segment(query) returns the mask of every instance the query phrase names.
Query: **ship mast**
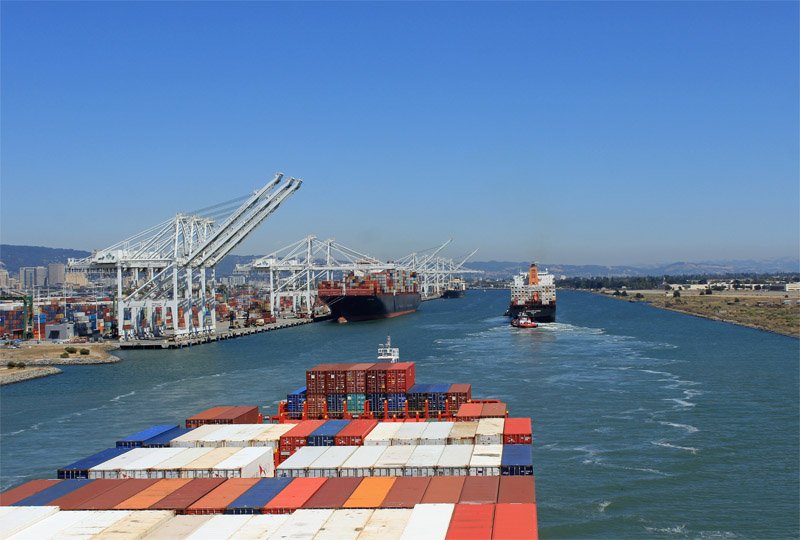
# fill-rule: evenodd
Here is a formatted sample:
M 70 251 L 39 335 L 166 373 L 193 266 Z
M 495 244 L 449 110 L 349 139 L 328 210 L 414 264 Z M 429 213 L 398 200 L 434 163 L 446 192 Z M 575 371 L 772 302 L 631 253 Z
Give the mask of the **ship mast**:
M 380 344 L 378 347 L 378 359 L 382 361 L 387 361 L 391 363 L 397 363 L 399 359 L 399 348 L 391 346 L 391 337 L 387 335 L 387 340 L 385 344 Z

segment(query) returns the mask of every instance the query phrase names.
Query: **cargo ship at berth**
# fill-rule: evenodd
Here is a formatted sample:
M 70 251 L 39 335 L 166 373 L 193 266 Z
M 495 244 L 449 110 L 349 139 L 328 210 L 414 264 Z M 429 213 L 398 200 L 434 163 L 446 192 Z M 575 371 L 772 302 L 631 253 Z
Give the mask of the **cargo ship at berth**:
M 521 312 L 528 312 L 528 316 L 536 322 L 556 322 L 556 292 L 554 276 L 546 271 L 539 272 L 535 262 L 530 265 L 528 273 L 521 273 L 513 278 L 511 289 L 511 301 L 505 316 L 516 318 Z M 527 283 L 524 282 L 527 276 Z
M 184 424 L 160 424 L 119 439 L 115 446 L 59 468 L 53 478 L 34 480 L 0 493 L 0 537 L 27 538 L 296 538 L 382 540 L 389 538 L 437 540 L 487 538 L 502 540 L 538 538 L 537 509 L 532 460 L 531 418 L 510 418 L 505 402 L 473 398 L 470 383 L 417 383 L 414 362 L 398 362 L 398 352 L 388 343 L 381 348 L 377 363 L 321 364 L 306 371 L 306 386 L 292 392 L 265 424 L 259 406 L 216 406 L 189 417 Z
M 339 281 L 321 281 L 318 288 L 318 297 L 331 309 L 331 317 L 339 322 L 352 321 L 360 321 L 393 317 L 411 313 L 416 311 L 422 299 L 419 291 L 415 273 L 395 269 L 378 272 L 371 272 L 360 275 L 352 273 Z

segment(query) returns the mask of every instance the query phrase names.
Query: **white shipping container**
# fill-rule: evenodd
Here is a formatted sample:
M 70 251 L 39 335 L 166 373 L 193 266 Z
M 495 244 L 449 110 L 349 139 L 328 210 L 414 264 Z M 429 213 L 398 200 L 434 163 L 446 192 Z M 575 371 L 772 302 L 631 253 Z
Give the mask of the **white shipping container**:
M 170 447 L 196 447 L 199 440 L 226 426 L 217 424 L 205 424 L 170 441 Z
M 372 471 L 376 462 L 388 447 L 375 445 L 377 446 L 365 446 L 357 447 L 357 449 L 342 465 L 340 469 L 340 476 L 345 477 L 365 477 L 372 476 Z
M 444 540 L 448 530 L 454 507 L 454 504 L 419 504 L 414 507 L 404 530 L 401 536 L 401 540 Z
M 193 540 L 222 540 L 236 537 L 239 529 L 252 519 L 253 515 L 223 515 L 215 515 L 212 519 L 204 523 L 188 536 L 185 538 Z
M 239 430 L 227 438 L 226 446 L 246 447 L 250 446 L 254 446 L 253 442 L 256 437 L 268 429 L 270 425 L 262 424 L 241 424 Z
M 420 444 L 427 445 L 442 445 L 447 444 L 448 436 L 455 424 L 455 422 L 428 422 L 420 437 Z
M 424 422 L 404 422 L 391 439 L 391 445 L 415 445 L 420 443 L 420 439 L 428 424 Z
M 20 506 L 16 507 L 4 507 L 0 508 L 0 538 L 6 538 L 33 525 L 38 522 L 58 512 L 59 508 L 55 506 Z
M 215 430 L 207 435 L 200 437 L 197 441 L 197 446 L 208 447 L 221 447 L 226 446 L 226 441 L 237 433 L 241 428 L 241 424 L 227 424 L 225 425 L 220 425 L 219 429 Z
M 159 479 L 164 478 L 181 478 L 181 474 L 183 467 L 208 454 L 215 449 L 211 448 L 191 447 L 193 448 L 180 447 L 181 452 L 173 457 L 168 459 L 153 466 L 150 471 L 150 477 Z
M 372 514 L 374 510 L 364 509 L 336 509 L 323 525 L 314 537 L 314 540 L 356 540 Z
M 403 532 L 412 513 L 412 509 L 376 509 L 365 526 L 358 540 L 399 540 Z
M 468 422 L 455 422 L 447 440 L 447 444 L 451 445 L 464 444 L 475 445 L 475 436 L 478 426 L 478 421 L 470 421 Z
M 313 477 L 338 477 L 340 469 L 349 457 L 355 452 L 358 447 L 354 446 L 332 446 L 308 466 L 308 476 Z
M 469 474 L 473 476 L 499 476 L 500 472 L 503 444 L 491 445 L 484 444 L 482 445 L 475 445 L 473 451 L 469 466 Z
M 237 533 L 236 540 L 259 540 L 272 537 L 276 530 L 289 518 L 289 514 L 267 514 L 265 515 L 254 515 L 251 520 L 246 523 Z
M 148 510 L 146 511 L 131 511 L 129 515 L 109 527 L 99 534 L 92 537 L 92 540 L 106 540 L 135 539 L 143 538 L 146 535 L 171 519 L 175 514 L 171 511 L 156 511 Z
M 459 445 L 446 445 L 437 464 L 436 473 L 437 476 L 465 476 L 469 475 L 469 467 L 474 447 L 473 445 L 457 444 Z
M 245 448 L 231 447 L 231 449 L 237 450 L 235 454 L 224 460 L 218 463 L 211 468 L 211 476 L 217 478 L 262 478 L 274 476 L 274 449 L 262 447 L 249 447 Z
M 277 447 L 281 436 L 295 427 L 298 424 L 271 424 L 262 432 L 254 436 L 250 442 L 252 446 L 262 446 Z
M 129 516 L 132 511 L 118 510 L 110 511 L 82 511 L 84 517 L 59 533 L 59 539 L 76 538 L 91 538 L 101 533 L 121 520 Z
M 434 476 L 436 473 L 436 467 L 446 445 L 440 444 L 438 445 L 417 445 L 405 465 L 404 475 L 417 477 L 424 476 Z
M 503 444 L 503 432 L 505 419 L 501 418 L 481 418 L 478 422 L 478 427 L 476 431 L 475 442 L 476 445 L 488 445 Z
M 131 478 L 144 479 L 150 478 L 149 474 L 151 469 L 160 463 L 174 457 L 186 450 L 182 448 L 147 448 L 150 452 L 146 453 L 140 458 L 121 467 L 118 472 L 118 477 L 122 479 L 129 479 Z
M 211 451 L 205 454 L 191 462 L 183 466 L 181 470 L 181 478 L 208 478 L 212 477 L 212 468 L 219 463 L 227 459 L 241 449 L 237 448 L 229 448 L 222 447 L 218 448 L 212 448 Z
M 80 521 L 84 516 L 84 512 L 80 511 L 59 511 L 30 525 L 14 535 L 14 540 L 45 540 L 59 538 L 62 532 Z
M 96 465 L 88 470 L 88 479 L 115 479 L 119 477 L 119 470 L 131 463 L 149 454 L 152 449 L 146 448 L 135 448 L 108 460 L 100 464 Z
M 328 509 L 299 509 L 294 512 L 273 534 L 270 538 L 275 539 L 311 540 L 318 531 L 332 514 L 334 510 Z
M 147 540 L 172 540 L 189 536 L 194 531 L 212 518 L 212 515 L 177 515 L 163 524 L 153 531 L 147 536 Z
M 364 439 L 364 446 L 377 445 L 386 446 L 390 445 L 393 437 L 404 423 L 396 422 L 379 422 Z
M 300 448 L 291 456 L 279 465 L 276 471 L 276 477 L 287 477 L 294 478 L 307 476 L 307 470 L 310 465 L 331 447 L 312 447 L 306 446 Z
M 416 447 L 416 445 L 404 445 L 400 446 L 391 446 L 387 448 L 376 462 L 372 472 L 372 476 L 403 476 L 405 465 Z

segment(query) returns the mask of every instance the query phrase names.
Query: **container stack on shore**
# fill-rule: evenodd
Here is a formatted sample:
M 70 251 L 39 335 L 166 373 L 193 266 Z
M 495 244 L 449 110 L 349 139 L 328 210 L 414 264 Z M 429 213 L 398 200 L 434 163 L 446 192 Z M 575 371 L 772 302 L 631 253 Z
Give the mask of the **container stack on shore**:
M 257 407 L 214 407 L 188 418 L 183 428 L 177 424 L 156 425 L 119 440 L 115 446 L 60 468 L 54 480 L 34 480 L 0 494 L 0 537 L 39 538 L 41 534 L 109 538 L 128 530 L 129 537 L 178 538 L 194 535 L 211 538 L 251 537 L 358 538 L 537 538 L 535 486 L 531 453 L 532 431 L 529 418 L 507 418 L 506 405 L 495 401 L 471 401 L 470 385 L 416 385 L 414 363 L 400 364 L 321 365 L 307 372 L 308 393 L 292 392 L 271 423 L 264 424 Z M 376 395 L 403 394 L 403 408 L 381 420 L 373 416 L 368 395 Z M 354 394 L 365 395 L 362 414 L 351 414 L 345 403 Z M 322 395 L 326 406 L 315 411 L 321 418 L 309 419 L 308 397 Z M 329 395 L 342 396 L 342 411 L 330 411 L 327 407 Z

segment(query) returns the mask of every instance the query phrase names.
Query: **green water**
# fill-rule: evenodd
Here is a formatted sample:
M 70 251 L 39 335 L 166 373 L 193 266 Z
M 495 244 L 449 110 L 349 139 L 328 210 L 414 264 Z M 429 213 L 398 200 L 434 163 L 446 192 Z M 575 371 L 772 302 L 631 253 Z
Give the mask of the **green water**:
M 797 538 L 800 534 L 798 340 L 577 292 L 559 291 L 559 322 L 532 330 L 512 329 L 501 315 L 508 301 L 508 291 L 469 291 L 465 299 L 425 302 L 418 313 L 389 320 L 343 325 L 322 323 L 177 351 L 133 351 L 119 354 L 125 361 L 110 366 L 65 367 L 62 375 L 5 387 L 0 391 L 2 451 L 0 469 L 3 490 L 33 478 L 54 477 L 55 469 L 113 444 L 116 439 L 153 424 L 179 421 L 200 409 L 219 404 L 260 404 L 272 412 L 285 393 L 304 384 L 304 369 L 316 363 L 370 361 L 388 333 L 401 350 L 401 359 L 416 361 L 419 382 L 470 382 L 475 396 L 503 398 L 514 415 L 534 418 L 534 457 L 541 538 Z

